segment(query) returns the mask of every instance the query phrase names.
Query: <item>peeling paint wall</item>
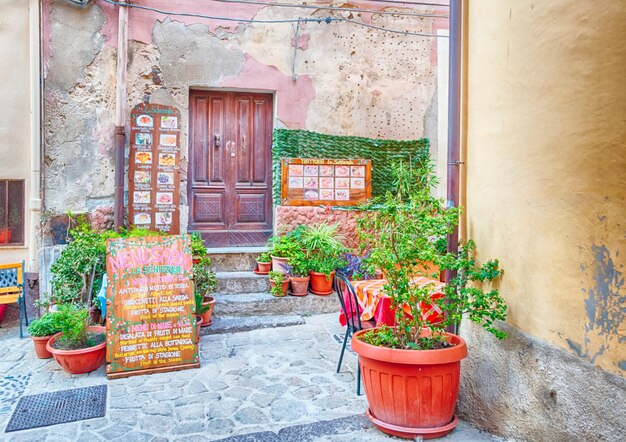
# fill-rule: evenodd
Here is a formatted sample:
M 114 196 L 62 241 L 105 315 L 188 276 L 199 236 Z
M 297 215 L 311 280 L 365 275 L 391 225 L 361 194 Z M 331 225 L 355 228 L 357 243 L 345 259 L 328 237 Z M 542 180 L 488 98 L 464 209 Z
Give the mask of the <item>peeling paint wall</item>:
M 414 139 L 426 136 L 432 138 L 433 152 L 437 153 L 437 98 L 436 43 L 434 39 L 390 34 L 345 23 L 302 23 L 295 41 L 296 24 L 244 24 L 226 21 L 161 15 L 154 12 L 132 9 L 129 14 L 128 109 L 143 100 L 180 107 L 182 117 L 182 148 L 183 164 L 187 155 L 189 89 L 194 88 L 215 88 L 272 91 L 275 95 L 275 126 L 306 129 L 333 134 L 398 139 Z M 79 7 L 65 0 L 44 0 L 45 128 L 46 156 L 46 206 L 54 212 L 104 210 L 113 203 L 113 168 L 115 77 L 117 34 L 117 8 L 101 0 Z M 190 0 L 152 0 L 149 5 L 156 8 L 259 20 L 275 20 L 287 18 L 341 16 L 395 29 L 430 33 L 446 25 L 431 18 L 423 18 L 315 10 L 299 10 L 251 5 L 214 3 L 209 10 L 204 3 Z M 345 6 L 377 8 L 370 3 L 353 2 Z M 186 207 L 182 207 L 182 226 L 186 225 Z M 182 203 L 187 204 L 184 182 Z M 433 12 L 432 8 L 420 7 L 420 11 Z
M 626 65 L 626 2 L 600 1 L 573 2 L 562 0 L 539 2 L 528 0 L 470 0 L 468 9 L 467 118 L 467 235 L 477 240 L 480 258 L 498 257 L 506 273 L 500 288 L 510 307 L 508 322 L 528 334 L 564 350 L 584 361 L 621 376 L 626 376 L 626 294 L 624 284 L 626 272 L 626 123 L 626 88 L 624 84 Z

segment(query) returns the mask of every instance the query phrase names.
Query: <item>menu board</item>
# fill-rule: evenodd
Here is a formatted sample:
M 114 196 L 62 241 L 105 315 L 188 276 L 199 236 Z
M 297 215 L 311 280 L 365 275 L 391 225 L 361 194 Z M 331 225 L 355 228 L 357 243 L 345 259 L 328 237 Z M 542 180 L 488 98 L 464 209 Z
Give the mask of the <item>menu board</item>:
M 108 278 L 106 316 L 107 378 L 126 377 L 132 375 L 200 367 L 196 341 L 193 286 L 191 279 L 193 273 L 189 234 L 173 236 L 141 237 L 108 239 L 106 265 Z
M 282 160 L 282 178 L 281 197 L 282 205 L 327 205 L 344 206 L 357 205 L 365 202 L 371 198 L 371 160 L 297 159 L 287 158 Z
M 180 181 L 179 177 L 180 151 L 180 111 L 174 107 L 143 103 L 136 106 L 131 113 L 131 132 L 129 162 L 129 224 L 136 227 L 176 234 L 180 233 Z

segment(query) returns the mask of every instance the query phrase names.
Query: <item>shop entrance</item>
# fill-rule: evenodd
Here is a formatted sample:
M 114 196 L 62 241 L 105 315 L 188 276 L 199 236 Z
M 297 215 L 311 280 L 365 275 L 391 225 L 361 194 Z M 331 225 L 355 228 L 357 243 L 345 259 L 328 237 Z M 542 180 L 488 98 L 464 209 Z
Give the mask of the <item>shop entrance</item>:
M 272 203 L 271 158 L 273 99 L 272 94 L 212 91 L 191 91 L 190 98 L 189 168 L 188 173 L 189 231 L 200 231 L 207 247 L 252 246 L 263 246 L 272 232 Z

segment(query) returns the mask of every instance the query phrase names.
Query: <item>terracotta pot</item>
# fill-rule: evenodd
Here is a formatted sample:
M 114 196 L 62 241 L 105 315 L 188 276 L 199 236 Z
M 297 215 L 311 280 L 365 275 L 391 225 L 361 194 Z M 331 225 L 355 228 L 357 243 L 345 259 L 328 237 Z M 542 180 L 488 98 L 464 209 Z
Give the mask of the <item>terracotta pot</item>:
M 99 368 L 104 362 L 106 354 L 106 341 L 93 347 L 76 350 L 58 350 L 51 347 L 62 333 L 53 336 L 48 342 L 46 348 L 53 356 L 59 365 L 67 372 L 73 374 L 79 374 L 91 372 Z M 106 332 L 105 327 L 99 326 L 92 326 L 87 329 L 92 332 L 102 333 Z
M 192 264 L 199 264 L 201 259 L 202 258 L 196 257 L 192 257 Z
M 333 284 L 334 276 L 336 272 L 334 270 L 327 279 L 326 274 L 310 271 L 310 277 L 311 287 L 310 291 L 317 295 L 330 295 L 333 291 Z
M 289 279 L 287 279 L 281 284 L 282 294 L 283 295 L 275 295 L 272 293 L 273 296 L 278 297 L 283 297 L 287 295 L 290 282 Z M 276 283 L 270 280 L 270 285 L 272 288 L 276 286 Z
M 202 322 L 201 326 L 203 327 L 210 326 L 212 323 L 212 316 L 213 308 L 215 303 L 215 299 L 214 298 L 209 296 L 205 296 L 204 299 L 203 306 L 209 306 L 208 310 L 204 312 L 201 316 L 202 318 Z
M 279 272 L 284 274 L 287 273 L 287 269 L 285 267 L 288 263 L 288 258 L 278 257 L 272 256 L 271 255 L 272 261 L 272 270 L 275 271 Z
M 257 260 L 257 269 L 258 273 L 264 274 L 269 273 L 269 272 L 272 268 L 272 262 L 262 262 Z
M 31 336 L 34 346 L 35 352 L 38 358 L 43 359 L 48 359 L 53 357 L 52 353 L 48 351 L 46 347 L 48 342 L 54 335 L 50 335 L 48 336 L 37 337 L 35 336 Z
M 308 291 L 310 279 L 310 276 L 302 277 L 298 277 L 290 276 L 291 290 L 291 296 L 304 296 L 308 295 Z
M 364 330 L 354 334 L 351 342 L 352 348 L 358 355 L 367 399 L 369 404 L 368 416 L 375 426 L 387 434 L 410 439 L 420 437 L 427 439 L 441 437 L 449 433 L 457 425 L 457 419 L 454 414 L 460 379 L 460 361 L 467 356 L 467 348 L 465 342 L 461 337 L 451 334 L 445 334 L 453 347 L 436 350 L 403 350 L 374 346 L 361 341 L 359 337 L 370 330 Z
M 202 326 L 203 321 L 203 317 L 200 315 L 195 315 L 196 321 L 195 326 L 196 324 L 196 338 L 195 342 L 198 343 L 200 339 L 201 326 Z

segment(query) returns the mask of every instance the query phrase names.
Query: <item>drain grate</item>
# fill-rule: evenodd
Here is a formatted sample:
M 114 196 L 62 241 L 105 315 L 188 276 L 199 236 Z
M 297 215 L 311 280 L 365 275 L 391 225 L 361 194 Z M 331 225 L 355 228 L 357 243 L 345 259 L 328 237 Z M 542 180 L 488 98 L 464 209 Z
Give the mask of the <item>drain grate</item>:
M 21 397 L 4 432 L 10 432 L 53 425 L 101 417 L 105 417 L 107 385 L 99 386 L 80 388 L 49 393 L 45 393 Z

